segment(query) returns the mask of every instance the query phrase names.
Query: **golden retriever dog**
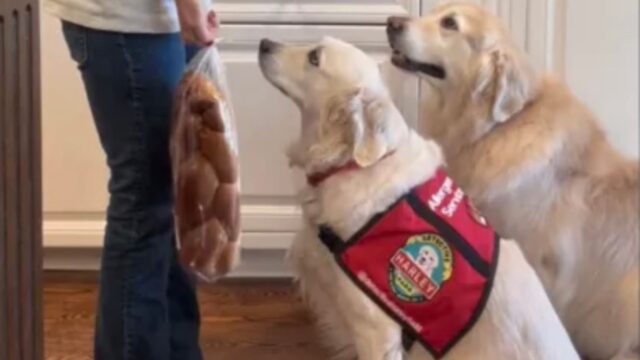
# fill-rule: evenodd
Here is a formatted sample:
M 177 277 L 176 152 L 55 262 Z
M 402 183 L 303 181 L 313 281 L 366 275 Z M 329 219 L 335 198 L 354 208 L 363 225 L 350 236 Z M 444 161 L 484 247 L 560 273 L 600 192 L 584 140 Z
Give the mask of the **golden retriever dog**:
M 303 298 L 315 314 L 336 359 L 381 360 L 434 359 L 418 342 L 407 355 L 403 350 L 400 327 L 360 289 L 343 271 L 318 236 L 319 224 L 328 225 L 343 239 L 349 238 L 375 215 L 384 210 L 414 187 L 430 179 L 443 164 L 443 156 L 437 144 L 420 136 L 409 127 L 393 103 L 376 62 L 355 46 L 327 36 L 318 43 L 307 45 L 287 45 L 264 39 L 260 44 L 259 61 L 262 72 L 268 81 L 296 104 L 301 112 L 301 134 L 288 151 L 289 162 L 309 176 L 352 162 L 358 166 L 334 174 L 318 184 L 302 186 L 299 196 L 303 213 L 303 227 L 292 244 L 288 257 L 298 280 Z M 578 359 L 577 353 L 549 300 L 540 281 L 515 242 L 500 240 L 501 247 L 493 287 L 485 307 L 474 326 L 443 358 L 449 360 L 476 359 L 505 360 L 565 360 Z
M 462 3 L 441 4 L 422 18 L 390 17 L 387 26 L 388 40 L 393 51 L 392 62 L 398 67 L 421 77 L 429 93 L 423 101 L 425 132 L 442 146 L 451 176 L 458 182 L 502 235 L 516 240 L 541 279 L 553 303 L 579 352 L 589 359 L 638 359 L 639 295 L 638 261 L 639 255 L 639 199 L 638 162 L 624 157 L 611 146 L 590 110 L 578 100 L 562 82 L 549 75 L 538 74 L 522 51 L 518 49 L 497 17 L 477 5 Z

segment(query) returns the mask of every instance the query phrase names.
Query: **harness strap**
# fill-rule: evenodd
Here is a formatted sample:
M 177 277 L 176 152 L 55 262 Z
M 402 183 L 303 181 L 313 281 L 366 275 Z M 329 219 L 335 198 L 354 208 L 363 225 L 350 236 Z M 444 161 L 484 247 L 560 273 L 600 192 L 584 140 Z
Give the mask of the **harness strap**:
M 344 241 L 329 227 L 325 225 L 320 225 L 318 231 L 318 236 L 321 241 L 328 249 L 332 254 L 336 255 L 339 253 L 339 249 L 344 245 Z
M 403 349 L 408 353 L 411 349 L 416 341 L 417 341 L 416 337 L 409 332 L 403 327 L 401 332 Z

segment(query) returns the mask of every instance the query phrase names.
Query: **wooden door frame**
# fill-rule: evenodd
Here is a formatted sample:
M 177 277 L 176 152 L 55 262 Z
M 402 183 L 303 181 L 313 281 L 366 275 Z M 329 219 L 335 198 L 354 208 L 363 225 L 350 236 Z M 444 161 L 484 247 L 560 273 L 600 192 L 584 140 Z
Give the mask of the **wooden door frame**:
M 0 0 L 0 360 L 43 360 L 42 265 L 41 115 L 40 86 L 39 5 L 37 0 Z

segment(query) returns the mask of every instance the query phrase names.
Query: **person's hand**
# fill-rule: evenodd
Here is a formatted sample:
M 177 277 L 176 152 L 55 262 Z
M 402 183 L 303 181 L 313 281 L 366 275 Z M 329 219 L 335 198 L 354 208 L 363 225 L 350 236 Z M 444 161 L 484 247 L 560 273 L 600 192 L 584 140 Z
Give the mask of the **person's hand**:
M 216 13 L 212 10 L 206 13 L 202 7 L 199 0 L 176 0 L 176 3 L 181 30 L 182 39 L 187 43 L 202 47 L 212 45 L 217 35 L 218 23 Z

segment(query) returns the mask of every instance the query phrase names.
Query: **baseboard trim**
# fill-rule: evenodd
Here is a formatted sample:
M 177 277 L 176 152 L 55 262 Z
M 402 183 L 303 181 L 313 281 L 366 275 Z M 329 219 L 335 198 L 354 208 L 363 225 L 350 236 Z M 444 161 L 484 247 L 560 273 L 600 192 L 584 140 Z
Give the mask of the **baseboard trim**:
M 296 233 L 301 227 L 301 213 L 298 207 L 290 205 L 275 205 L 271 206 L 245 205 L 242 209 L 242 231 L 240 240 L 242 249 L 242 264 L 229 276 L 234 277 L 289 277 L 284 261 L 285 255 Z M 104 214 L 87 212 L 73 212 L 69 213 L 47 212 L 44 216 L 43 228 L 44 236 L 44 270 L 85 270 L 94 271 L 100 268 L 100 256 L 103 243 L 105 225 Z
M 241 262 L 237 269 L 227 276 L 229 278 L 291 278 L 291 274 L 285 260 L 286 250 L 282 249 L 243 249 L 241 256 Z M 44 271 L 99 271 L 101 250 L 100 248 L 77 248 L 45 247 L 44 252 Z
M 87 221 L 61 222 L 45 221 L 44 238 L 44 244 L 45 248 L 60 249 L 80 248 L 87 249 L 98 249 L 102 248 L 104 235 L 104 222 L 96 221 Z M 293 240 L 294 233 L 290 231 L 258 231 L 254 232 L 244 231 L 241 235 L 240 239 L 243 249 L 254 250 L 284 250 L 288 248 Z
M 260 250 L 280 250 L 287 249 L 291 243 L 294 235 L 301 227 L 301 214 L 298 207 L 285 205 L 271 206 L 246 205 L 242 207 L 242 229 L 241 240 L 243 249 Z M 89 248 L 98 249 L 102 247 L 103 240 L 106 223 L 104 219 L 105 215 L 100 213 L 80 212 L 65 213 L 45 212 L 43 226 L 44 246 L 48 248 Z

